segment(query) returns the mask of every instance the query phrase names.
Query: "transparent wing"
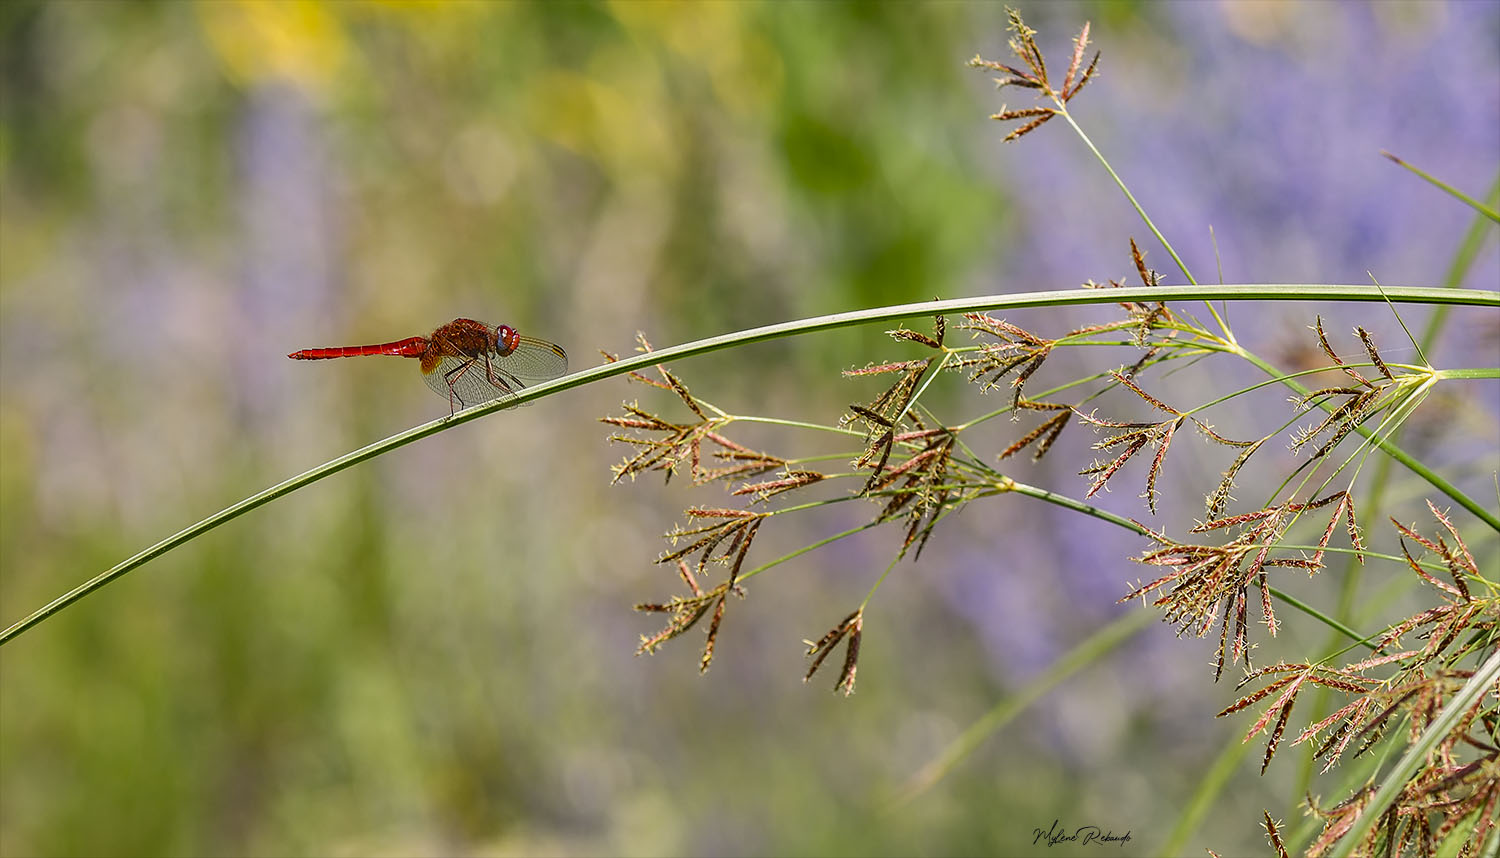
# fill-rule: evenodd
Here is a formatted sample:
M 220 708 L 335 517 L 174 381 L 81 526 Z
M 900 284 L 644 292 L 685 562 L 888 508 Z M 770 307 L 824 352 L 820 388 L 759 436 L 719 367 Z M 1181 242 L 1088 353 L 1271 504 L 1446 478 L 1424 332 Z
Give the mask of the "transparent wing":
M 432 373 L 424 375 L 424 381 L 436 393 L 449 401 L 454 411 L 499 399 L 512 397 L 523 388 L 560 377 L 567 373 L 567 355 L 561 347 L 543 340 L 522 336 L 516 349 L 507 355 L 499 356 L 492 353 L 473 357 L 446 356 Z
M 510 354 L 497 359 L 505 370 L 527 384 L 536 384 L 559 378 L 567 373 L 567 354 L 560 346 L 544 340 L 521 335 L 516 349 Z

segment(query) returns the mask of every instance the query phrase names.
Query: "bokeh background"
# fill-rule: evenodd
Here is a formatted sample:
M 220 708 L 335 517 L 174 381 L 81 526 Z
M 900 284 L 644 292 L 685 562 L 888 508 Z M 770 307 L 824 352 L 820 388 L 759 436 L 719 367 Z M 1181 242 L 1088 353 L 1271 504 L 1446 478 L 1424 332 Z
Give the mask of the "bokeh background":
M 802 316 L 916 300 L 1058 288 L 1130 274 L 1130 235 L 1173 283 L 1182 282 L 1091 156 L 1061 122 L 1010 145 L 987 114 L 1027 100 L 963 65 L 974 54 L 1004 58 L 1001 4 L 664 3 L 11 3 L 0 5 L 0 614 L 5 624 L 150 543 L 250 493 L 444 411 L 404 360 L 291 363 L 289 350 L 417 336 L 458 315 L 508 323 L 566 345 L 578 368 L 646 333 L 659 346 Z M 1208 682 L 1212 646 L 1158 624 L 1061 685 L 916 799 L 892 808 L 889 798 L 970 724 L 1115 616 L 1140 540 L 1015 497 L 975 505 L 944 523 L 921 560 L 901 563 L 871 602 L 855 697 L 830 695 L 832 672 L 802 685 L 803 648 L 856 606 L 888 563 L 900 534 L 877 530 L 760 575 L 727 616 L 712 671 L 699 677 L 697 632 L 647 659 L 632 650 L 658 620 L 629 608 L 673 593 L 676 575 L 652 562 L 684 505 L 726 503 L 719 488 L 608 483 L 622 454 L 595 419 L 651 392 L 615 380 L 448 431 L 288 496 L 163 557 L 7 645 L 0 657 L 0 853 L 7 855 L 1094 854 L 1033 844 L 1033 828 L 1092 824 L 1133 835 L 1120 854 L 1155 855 L 1210 764 L 1249 724 L 1213 717 L 1234 691 Z M 1414 3 L 1022 3 L 1057 68 L 1084 19 L 1105 56 L 1074 111 L 1203 281 L 1292 282 L 1439 284 L 1472 214 L 1377 155 L 1389 149 L 1479 197 L 1493 182 L 1500 145 L 1500 4 Z M 725 409 L 827 423 L 872 390 L 838 371 L 905 353 L 875 328 L 783 341 L 678 365 L 689 385 Z M 1260 851 L 1259 811 L 1291 819 L 1299 756 L 1259 777 L 1257 750 L 1238 765 L 1187 850 Z M 1495 392 L 1482 389 L 1448 394 L 1411 444 L 1483 497 L 1495 464 Z M 1351 350 L 1353 323 L 1371 325 L 1397 360 L 1416 358 L 1386 309 L 1276 306 L 1230 309 L 1242 338 L 1289 366 L 1306 359 L 1312 313 L 1338 313 L 1330 332 Z M 759 562 L 865 520 L 874 510 L 846 505 L 761 531 Z M 1495 314 L 1460 312 L 1435 361 L 1470 366 L 1500 360 Z M 1081 496 L 1089 437 L 1079 432 L 1043 465 L 1014 464 L 1017 478 Z M 1201 447 L 1176 464 L 1167 509 L 1190 517 L 1224 463 Z M 953 377 L 932 398 L 956 420 L 992 409 Z M 755 430 L 737 436 L 787 454 L 828 450 L 822 438 Z M 1321 648 L 1326 631 L 1294 621 L 1268 654 Z M 1226 376 L 1174 376 L 1182 402 L 1203 401 Z M 1011 317 L 1056 335 L 1088 313 Z M 1500 286 L 1493 241 L 1467 284 Z M 1133 482 L 1101 503 L 1142 517 Z M 1218 428 L 1248 436 L 1249 408 L 1223 413 Z M 1001 450 L 1014 428 L 1002 420 L 978 444 Z M 1327 602 L 1338 585 L 1312 581 L 1297 592 Z M 1397 499 L 1414 504 L 1420 488 L 1397 481 Z M 1086 365 L 1057 362 L 1054 384 Z

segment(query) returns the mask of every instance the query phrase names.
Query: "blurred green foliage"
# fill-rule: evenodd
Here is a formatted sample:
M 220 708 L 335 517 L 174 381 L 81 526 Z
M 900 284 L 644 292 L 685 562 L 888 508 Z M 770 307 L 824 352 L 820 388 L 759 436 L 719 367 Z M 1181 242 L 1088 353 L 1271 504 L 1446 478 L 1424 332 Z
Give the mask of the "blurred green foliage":
M 1003 7 L 989 4 L 225 2 L 200 3 L 0 3 L 0 618 L 5 624 L 162 536 L 263 486 L 443 410 L 404 362 L 292 365 L 288 350 L 418 335 L 459 314 L 506 322 L 565 344 L 581 367 L 601 349 L 627 351 L 638 328 L 663 344 L 811 314 L 971 292 L 994 259 L 1012 251 L 1005 190 L 993 176 L 993 101 L 963 61 L 1003 45 Z M 1144 855 L 1225 735 L 1203 719 L 1218 699 L 1202 688 L 1164 688 L 1177 712 L 1119 704 L 1131 681 L 1104 664 L 1055 692 L 1046 713 L 1017 724 L 921 801 L 890 811 L 882 802 L 1020 678 L 926 573 L 994 561 L 994 526 L 976 518 L 951 521 L 952 540 L 890 580 L 869 615 L 859 695 L 850 702 L 799 684 L 800 646 L 846 614 L 886 563 L 891 539 L 829 549 L 756 581 L 750 598 L 732 606 L 712 673 L 699 679 L 691 644 L 645 660 L 630 651 L 655 621 L 627 609 L 672 587 L 671 571 L 648 564 L 686 495 L 680 486 L 605 487 L 612 451 L 595 419 L 638 392 L 615 385 L 504 414 L 345 473 L 211 534 L 65 612 L 0 651 L 0 855 L 291 854 L 1070 854 L 1031 843 L 1054 820 L 1132 830 Z M 889 349 L 879 332 L 853 331 L 701 361 L 683 376 L 738 400 L 720 405 L 827 420 L 849 395 L 836 371 Z M 1039 652 L 1081 639 L 1096 624 L 1043 564 L 1030 565 Z M 1098 11 L 1121 43 L 1141 24 L 1134 3 L 1039 7 L 1032 21 L 1058 43 Z M 1004 517 L 1056 557 L 1077 541 L 1028 509 L 1005 507 Z M 762 535 L 768 558 L 824 534 L 810 531 Z M 1245 778 L 1234 799 L 1258 811 L 1275 785 Z M 1259 835 L 1239 826 L 1209 841 L 1226 855 Z
M 844 5 L 233 3 L 5 3 L 1 157 L 5 358 L 3 610 L 7 620 L 191 518 L 358 441 L 437 412 L 400 365 L 365 373 L 297 373 L 279 356 L 299 344 L 419 332 L 457 313 L 491 314 L 565 341 L 582 364 L 594 345 L 624 349 L 638 326 L 664 337 L 698 335 L 802 314 L 917 298 L 973 264 L 998 195 L 970 181 L 983 128 L 960 81 L 966 11 Z M 818 852 L 916 848 L 863 828 L 876 792 L 852 748 L 881 746 L 886 729 L 797 686 L 797 640 L 838 608 L 813 611 L 753 632 L 748 611 L 739 635 L 774 634 L 762 669 L 752 639 L 735 641 L 746 654 L 699 681 L 686 658 L 633 659 L 629 652 L 644 623 L 626 610 L 659 580 L 649 561 L 668 508 L 622 513 L 600 488 L 610 459 L 592 422 L 620 393 L 528 410 L 466 439 L 372 465 L 164 559 L 0 654 L 0 851 L 7 855 Z M 981 850 L 987 824 L 954 832 Z

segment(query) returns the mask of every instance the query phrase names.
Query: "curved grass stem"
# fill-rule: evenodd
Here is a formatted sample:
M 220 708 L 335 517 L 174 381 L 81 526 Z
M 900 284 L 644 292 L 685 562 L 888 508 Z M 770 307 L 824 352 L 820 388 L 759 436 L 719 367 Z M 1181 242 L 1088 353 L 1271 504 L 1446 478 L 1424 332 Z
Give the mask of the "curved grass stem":
M 1417 287 L 1378 287 L 1365 285 L 1260 285 L 1126 287 L 1109 290 L 1063 290 L 921 302 L 821 316 L 740 331 L 628 357 L 520 391 L 515 397 L 479 406 L 413 428 L 334 459 L 248 497 L 180 531 L 86 581 L 0 631 L 0 647 L 65 608 L 159 556 L 262 505 L 374 457 L 498 411 L 559 392 L 670 361 L 779 338 L 872 323 L 931 315 L 1033 307 L 1105 304 L 1123 301 L 1220 300 L 1297 300 L 1382 301 L 1500 307 L 1500 293 Z M 1452 487 L 1409 456 L 1402 454 L 1397 458 L 1441 488 L 1472 510 L 1484 511 Z M 1393 456 L 1400 452 L 1384 442 L 1381 447 Z M 1491 515 L 1487 519 L 1500 531 L 1500 520 Z

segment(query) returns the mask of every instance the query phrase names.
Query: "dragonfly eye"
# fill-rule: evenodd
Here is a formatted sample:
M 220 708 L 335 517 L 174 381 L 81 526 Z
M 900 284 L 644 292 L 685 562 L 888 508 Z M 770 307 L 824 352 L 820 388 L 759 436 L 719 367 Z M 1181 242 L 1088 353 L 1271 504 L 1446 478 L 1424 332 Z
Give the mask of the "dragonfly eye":
M 519 332 L 507 325 L 499 325 L 496 329 L 497 342 L 499 347 L 499 354 L 504 355 L 510 354 L 517 348 L 520 342 Z

